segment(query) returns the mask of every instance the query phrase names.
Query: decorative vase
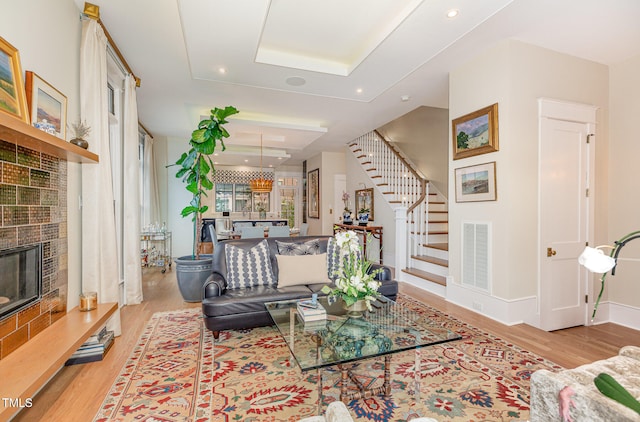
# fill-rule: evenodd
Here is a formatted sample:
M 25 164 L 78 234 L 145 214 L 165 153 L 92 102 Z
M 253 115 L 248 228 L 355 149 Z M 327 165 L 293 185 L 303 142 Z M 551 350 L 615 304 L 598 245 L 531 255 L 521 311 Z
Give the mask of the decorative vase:
M 343 213 L 343 224 L 352 224 L 351 212 L 345 211 Z
M 356 301 L 356 302 L 349 306 L 344 303 L 343 304 L 344 309 L 347 310 L 347 315 L 352 318 L 362 318 L 364 313 L 367 309 L 366 302 L 363 298 Z
M 358 218 L 358 224 L 361 226 L 365 226 L 368 224 L 369 218 L 369 214 L 368 212 L 366 213 L 359 213 Z
M 71 143 L 85 149 L 89 148 L 88 147 L 88 143 L 86 140 L 79 138 L 75 138 L 69 141 Z
M 259 218 L 263 220 L 266 219 L 266 211 L 259 211 Z
M 199 260 L 194 260 L 193 256 L 189 255 L 181 257 L 175 259 L 176 267 L 176 278 L 180 292 L 185 302 L 202 302 L 202 288 L 207 278 L 211 275 L 212 263 L 212 256 L 201 254 Z

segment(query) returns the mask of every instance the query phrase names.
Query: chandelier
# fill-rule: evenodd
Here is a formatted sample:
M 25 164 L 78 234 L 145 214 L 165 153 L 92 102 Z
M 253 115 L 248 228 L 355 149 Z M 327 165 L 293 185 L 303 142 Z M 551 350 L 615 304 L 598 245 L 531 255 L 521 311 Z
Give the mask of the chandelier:
M 262 155 L 263 142 L 262 135 L 261 133 L 260 142 L 260 177 L 249 180 L 250 188 L 251 192 L 259 192 L 268 193 L 272 191 L 273 180 L 265 179 L 263 174 L 262 159 L 263 153 Z

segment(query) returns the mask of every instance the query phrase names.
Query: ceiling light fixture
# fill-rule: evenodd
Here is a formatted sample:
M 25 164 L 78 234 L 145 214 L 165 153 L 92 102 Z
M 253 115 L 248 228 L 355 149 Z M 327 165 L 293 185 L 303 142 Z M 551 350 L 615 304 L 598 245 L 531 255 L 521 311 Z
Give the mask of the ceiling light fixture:
M 356 93 L 361 94 L 363 91 L 363 89 L 361 88 L 357 88 L 356 91 Z
M 258 178 L 251 179 L 249 183 L 250 185 L 250 190 L 253 192 L 264 192 L 268 193 L 272 191 L 273 180 L 265 179 L 263 173 L 262 159 L 263 153 L 263 138 L 261 133 L 260 140 L 260 177 Z
M 221 74 L 226 74 L 226 69 L 224 67 L 220 67 L 219 69 L 218 67 L 218 72 Z
M 459 13 L 459 10 L 457 9 L 450 9 L 449 11 L 448 9 L 446 16 L 451 19 L 457 17 Z

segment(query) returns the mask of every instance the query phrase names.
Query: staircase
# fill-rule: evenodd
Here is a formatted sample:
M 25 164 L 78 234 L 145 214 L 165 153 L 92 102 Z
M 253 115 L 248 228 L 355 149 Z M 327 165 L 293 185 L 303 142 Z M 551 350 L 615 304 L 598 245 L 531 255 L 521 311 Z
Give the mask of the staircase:
M 350 149 L 378 190 L 393 209 L 402 208 L 407 210 L 405 227 L 407 243 L 404 250 L 396 251 L 396 262 L 407 263 L 406 268 L 396 268 L 396 278 L 424 287 L 436 293 L 443 294 L 448 272 L 448 214 L 447 200 L 423 177 L 407 157 L 375 130 L 356 139 L 349 144 Z

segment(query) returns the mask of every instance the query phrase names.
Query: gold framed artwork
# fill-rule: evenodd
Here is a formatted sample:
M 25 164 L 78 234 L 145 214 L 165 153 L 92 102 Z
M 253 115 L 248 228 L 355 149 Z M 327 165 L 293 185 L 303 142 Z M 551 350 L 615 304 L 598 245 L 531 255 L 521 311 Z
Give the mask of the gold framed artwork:
M 20 60 L 18 50 L 0 36 L 0 112 L 8 114 L 23 121 L 28 124 L 29 118 L 25 95 L 25 88 L 23 80 Z
M 369 212 L 369 221 L 374 221 L 374 213 L 373 188 L 366 188 L 366 189 L 355 190 L 355 202 L 356 206 L 355 210 L 358 214 L 362 212 Z
M 319 168 L 308 172 L 308 214 L 309 218 L 320 219 L 319 204 L 320 197 L 319 194 Z
M 498 151 L 498 103 L 492 105 L 452 120 L 452 125 L 453 159 L 455 160 L 487 153 Z
M 37 128 L 64 140 L 66 137 L 67 115 L 67 97 L 33 72 L 27 70 L 25 78 L 27 101 L 32 125 Z
M 497 200 L 496 177 L 496 162 L 490 162 L 482 164 L 455 169 L 455 182 L 456 202 L 469 202 L 492 201 Z

